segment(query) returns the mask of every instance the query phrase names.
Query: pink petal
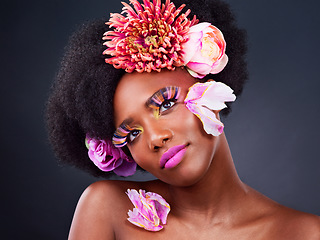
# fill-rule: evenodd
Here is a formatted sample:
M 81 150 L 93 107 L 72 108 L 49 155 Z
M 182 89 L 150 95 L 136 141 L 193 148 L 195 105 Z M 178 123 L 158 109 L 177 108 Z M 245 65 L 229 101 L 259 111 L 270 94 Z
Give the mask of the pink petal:
M 129 198 L 132 202 L 135 207 L 132 212 L 130 209 L 128 213 L 129 217 L 128 220 L 135 225 L 146 229 L 152 231 L 158 231 L 163 228 L 160 224 L 161 221 L 164 225 L 166 222 L 167 216 L 170 210 L 169 204 L 158 194 L 150 192 L 146 192 L 140 188 L 139 193 L 135 190 L 128 189 L 127 194 Z
M 211 59 L 205 56 L 203 56 L 202 51 L 201 52 L 202 48 L 202 47 L 197 51 L 196 51 L 190 60 L 190 62 L 194 62 L 204 64 L 206 64 L 210 66 L 210 70 L 206 71 L 208 72 L 207 75 L 210 72 L 214 63 Z
M 187 95 L 184 101 L 188 109 L 200 119 L 203 124 L 205 130 L 208 134 L 212 134 L 213 136 L 217 136 L 221 134 L 223 130 L 223 125 L 216 117 L 216 116 L 212 110 L 220 110 L 228 106 L 224 103 L 234 101 L 237 97 L 233 94 L 233 90 L 225 84 L 220 82 L 211 81 L 209 82 L 201 83 L 197 83 L 190 87 Z
M 140 189 L 139 191 L 140 195 L 140 200 L 142 204 L 142 207 L 139 207 L 138 210 L 143 217 L 150 221 L 153 225 L 157 226 L 160 224 L 160 220 L 157 214 L 154 204 L 147 199 L 145 191 Z
M 170 212 L 170 207 L 168 203 L 167 203 L 163 197 L 158 194 L 152 192 L 148 192 L 147 195 L 148 195 L 150 200 L 154 201 L 156 209 L 157 209 L 157 215 L 158 215 L 160 219 L 163 224 L 166 224 L 166 220 L 169 212 Z
M 108 161 L 98 162 L 94 162 L 99 169 L 103 171 L 107 171 L 105 172 L 111 171 L 118 167 L 124 162 L 123 159 L 115 159 L 113 158 Z
M 222 71 L 227 64 L 228 62 L 228 57 L 225 53 L 222 58 L 216 62 L 214 64 L 210 72 L 212 74 L 216 74 Z
M 158 231 L 162 229 L 164 227 L 160 225 L 156 226 L 153 225 L 148 221 L 140 214 L 136 208 L 134 208 L 133 211 L 128 210 L 128 217 L 129 215 L 128 221 L 137 226 L 145 229 L 151 231 Z
M 147 215 L 144 214 L 144 217 L 148 220 L 155 226 L 161 225 L 160 224 L 160 219 L 158 215 L 158 209 L 156 207 L 155 201 L 151 201 L 148 197 L 144 203 L 143 201 Z M 140 212 L 141 214 L 141 211 Z
M 211 82 L 201 83 L 197 84 L 199 85 L 203 85 L 207 86 L 207 88 L 203 93 L 202 97 L 193 102 L 206 107 L 209 109 L 214 110 L 221 110 L 227 107 L 224 102 L 231 102 L 235 101 L 236 97 L 233 93 L 233 91 L 230 87 L 225 84 L 220 82 L 210 81 Z
M 130 190 L 132 189 L 128 189 L 127 192 L 127 194 L 130 200 L 133 204 L 136 207 L 134 208 L 138 208 L 138 209 L 143 207 L 143 206 L 140 200 L 140 196 L 138 192 L 134 189 Z
M 97 154 L 98 153 L 90 149 L 88 152 L 88 155 L 90 159 L 94 162 L 100 162 L 104 161 L 104 160 L 106 156 L 106 154 L 101 155 Z
M 219 136 L 223 131 L 223 127 L 224 127 L 223 123 L 219 121 L 213 111 L 210 110 L 205 107 L 200 106 L 196 104 L 186 104 L 186 107 L 200 119 L 207 134 L 211 134 L 214 136 Z
M 197 73 L 189 68 L 186 68 L 190 75 L 194 77 L 194 78 L 198 78 L 201 79 L 205 77 L 207 75 L 201 75 Z
M 195 25 L 191 27 L 190 28 L 189 33 L 198 32 L 202 31 L 206 28 L 210 26 L 211 24 L 207 22 L 202 22 L 200 23 Z
M 185 53 L 184 62 L 188 68 L 191 75 L 195 77 L 202 78 L 206 75 L 210 73 L 214 74 L 218 73 L 223 70 L 226 65 L 228 61 L 228 57 L 225 54 L 225 50 L 226 44 L 222 32 L 217 28 L 209 23 L 204 22 L 193 26 L 189 29 L 188 36 L 190 37 L 190 41 L 186 43 L 187 47 Z M 192 35 L 201 32 L 203 36 L 198 40 L 193 39 Z M 201 64 L 206 64 L 198 66 L 194 63 Z
M 116 168 L 113 170 L 117 175 L 126 177 L 129 176 L 133 175 L 135 173 L 137 165 L 135 162 L 129 162 L 125 160 L 124 160 L 121 165 Z
M 193 32 L 195 33 L 191 33 L 187 36 L 189 37 L 187 42 L 183 44 L 182 44 L 181 48 L 182 48 L 184 52 L 183 57 L 183 61 L 185 65 L 191 60 L 195 53 L 201 50 L 201 39 L 203 35 L 203 33 L 201 32 Z
M 110 140 L 101 140 L 90 138 L 87 134 L 85 141 L 86 146 L 88 149 L 88 155 L 91 161 L 101 170 L 106 172 L 114 170 L 115 173 L 121 176 L 126 176 L 133 175 L 135 171 L 136 167 L 136 163 L 123 152 L 122 149 L 115 147 Z
M 136 190 L 133 189 L 133 190 L 128 189 L 127 194 L 129 198 L 135 207 L 143 217 L 151 222 L 154 222 L 154 213 L 152 213 L 151 208 L 146 201 L 145 192 L 144 190 L 139 190 L 139 194 Z
M 97 140 L 91 139 L 88 141 L 89 148 L 93 150 L 95 150 L 99 144 L 99 142 Z
M 212 67 L 212 66 L 205 63 L 193 62 L 189 62 L 187 65 L 187 67 L 191 69 L 193 71 L 201 75 L 206 75 L 211 71 Z
M 208 85 L 201 83 L 197 83 L 190 87 L 186 97 L 184 101 L 186 102 L 191 101 L 197 100 L 197 99 L 201 98 L 203 94 L 206 90 L 208 87 Z

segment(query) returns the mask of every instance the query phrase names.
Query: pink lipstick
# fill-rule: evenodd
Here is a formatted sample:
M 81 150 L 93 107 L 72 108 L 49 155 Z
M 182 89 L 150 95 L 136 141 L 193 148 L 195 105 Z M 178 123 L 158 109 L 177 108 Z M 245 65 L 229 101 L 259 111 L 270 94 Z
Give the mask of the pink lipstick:
M 162 156 L 160 160 L 160 167 L 163 168 L 172 168 L 179 164 L 181 162 L 184 155 L 185 154 L 187 145 L 178 145 L 173 147 L 172 147 L 165 152 Z

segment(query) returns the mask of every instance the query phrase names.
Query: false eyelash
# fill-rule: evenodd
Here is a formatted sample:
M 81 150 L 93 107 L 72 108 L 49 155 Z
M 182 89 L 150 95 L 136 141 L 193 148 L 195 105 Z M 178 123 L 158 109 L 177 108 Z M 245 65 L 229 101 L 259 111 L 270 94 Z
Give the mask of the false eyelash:
M 126 145 L 127 143 L 127 137 L 129 133 L 134 129 L 127 124 L 121 124 L 120 127 L 118 127 L 114 133 L 112 140 L 113 143 L 115 147 L 122 147 Z
M 180 88 L 175 86 L 169 86 L 164 88 L 163 88 L 156 92 L 150 99 L 147 104 L 150 107 L 158 110 L 161 106 L 164 101 L 169 100 L 176 100 L 179 98 L 180 92 Z

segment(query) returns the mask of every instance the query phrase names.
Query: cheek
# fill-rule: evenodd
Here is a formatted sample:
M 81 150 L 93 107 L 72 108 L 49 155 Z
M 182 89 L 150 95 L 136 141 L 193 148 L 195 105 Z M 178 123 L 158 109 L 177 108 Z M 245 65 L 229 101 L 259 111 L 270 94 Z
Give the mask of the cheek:
M 148 146 L 147 141 L 143 135 L 140 140 L 133 145 L 129 146 L 128 147 L 132 157 L 137 164 L 143 169 L 147 171 L 152 173 L 152 169 L 159 166 L 159 163 L 156 163 L 157 159 L 156 159 L 154 154 L 150 149 Z
M 190 135 L 195 136 L 193 137 L 200 136 L 206 137 L 209 135 L 204 131 L 202 123 L 198 117 L 185 107 L 185 105 L 183 105 L 177 117 L 176 118 L 176 122 L 178 122 L 177 126 L 187 135 L 189 136 Z
M 146 148 L 139 147 L 139 144 L 134 145 L 136 146 L 128 146 L 128 148 L 130 152 L 132 157 L 137 164 L 142 168 L 146 170 L 144 165 L 143 162 L 147 162 L 144 160 L 144 156 L 146 156 Z

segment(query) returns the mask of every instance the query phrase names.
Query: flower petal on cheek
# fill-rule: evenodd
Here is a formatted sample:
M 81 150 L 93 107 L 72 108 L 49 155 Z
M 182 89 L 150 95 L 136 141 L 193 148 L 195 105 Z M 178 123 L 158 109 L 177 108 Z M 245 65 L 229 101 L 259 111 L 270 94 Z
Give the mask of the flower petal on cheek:
M 200 99 L 205 91 L 207 90 L 208 86 L 205 84 L 195 84 L 191 87 L 190 87 L 186 97 L 184 101 L 187 102 L 191 102 Z
M 219 136 L 223 131 L 224 126 L 222 122 L 217 119 L 215 113 L 205 107 L 201 106 L 197 104 L 186 104 L 186 107 L 200 119 L 207 134 L 211 134 L 214 136 Z
M 230 87 L 223 83 L 212 81 L 208 82 L 202 83 L 197 83 L 190 87 L 187 95 L 184 101 L 188 109 L 200 119 L 207 134 L 211 134 L 214 136 L 219 136 L 223 131 L 224 126 L 222 122 L 218 120 L 213 110 L 221 110 L 227 107 L 225 102 L 230 102 L 235 101 L 236 97 L 233 93 L 233 91 Z
M 198 105 L 202 105 L 212 110 L 221 110 L 227 107 L 228 106 L 224 103 L 227 102 L 231 102 L 235 101 L 236 97 L 233 93 L 233 91 L 230 87 L 223 83 L 219 82 L 211 81 L 212 82 L 207 82 L 203 84 L 197 84 L 200 86 L 205 86 L 207 87 L 203 93 L 202 97 L 197 99 L 196 102 Z M 198 90 L 198 95 L 203 88 L 196 87 L 200 90 Z

